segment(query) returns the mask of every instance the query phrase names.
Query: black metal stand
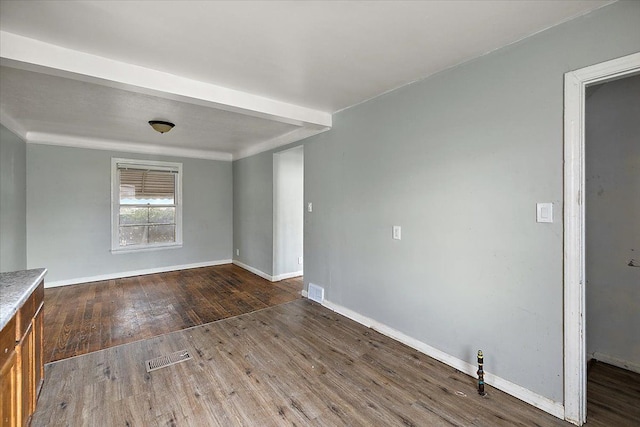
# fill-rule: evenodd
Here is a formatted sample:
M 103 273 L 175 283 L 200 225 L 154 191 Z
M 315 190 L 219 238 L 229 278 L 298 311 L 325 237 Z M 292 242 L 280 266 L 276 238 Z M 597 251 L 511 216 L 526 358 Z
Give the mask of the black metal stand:
M 486 394 L 484 390 L 484 381 L 483 358 L 483 352 L 479 349 L 477 354 L 478 368 L 478 372 L 477 370 L 478 378 L 478 391 L 479 395 L 483 396 L 487 395 Z

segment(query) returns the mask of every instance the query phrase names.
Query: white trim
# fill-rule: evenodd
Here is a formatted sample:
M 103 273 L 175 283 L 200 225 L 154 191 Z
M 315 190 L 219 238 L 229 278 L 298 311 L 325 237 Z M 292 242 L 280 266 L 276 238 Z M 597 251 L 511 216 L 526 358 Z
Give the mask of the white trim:
M 585 230 L 584 209 L 585 177 L 584 168 L 585 90 L 588 85 L 615 79 L 640 71 L 640 52 L 627 56 L 570 72 L 565 74 L 564 99 L 564 244 L 564 395 L 565 419 L 577 425 L 582 425 L 586 420 L 586 354 L 585 331 L 585 264 Z
M 0 106 L 0 123 L 8 129 L 13 133 L 18 136 L 24 141 L 26 141 L 26 130 L 12 117 L 8 114 Z
M 132 246 L 124 247 L 117 249 L 112 249 L 111 252 L 114 255 L 144 252 L 161 250 L 172 249 L 179 249 L 183 247 L 183 244 L 179 243 L 171 243 L 167 244 L 157 244 L 141 246 Z
M 602 353 L 598 352 L 593 352 L 595 353 L 588 354 L 588 359 L 594 359 L 601 362 L 605 363 L 627 370 L 637 373 L 640 373 L 640 364 L 624 360 L 617 357 Z
M 233 264 L 238 266 L 271 282 L 275 282 L 283 280 L 290 278 L 302 276 L 303 275 L 303 271 L 294 272 L 290 273 L 286 273 L 275 276 L 270 275 L 258 269 L 243 263 L 235 259 L 231 261 Z
M 231 261 L 233 264 L 238 266 L 259 276 L 267 280 L 272 282 L 274 281 L 272 276 L 257 269 L 241 262 L 235 259 Z
M 272 176 L 272 231 L 272 246 L 271 250 L 272 258 L 272 273 L 278 270 L 277 266 L 278 256 L 277 250 L 278 244 L 278 229 L 277 225 L 278 217 L 278 205 L 277 201 L 279 192 L 278 171 L 279 165 L 277 153 L 273 153 L 271 156 L 272 170 L 271 168 Z
M 174 271 L 213 266 L 229 264 L 233 261 L 230 259 L 223 260 L 219 260 L 188 264 L 181 265 L 177 265 L 139 270 L 115 273 L 61 280 L 49 282 L 45 281 L 45 288 L 64 286 L 85 283 L 117 279 L 144 275 Z
M 586 416 L 586 372 L 580 361 L 585 361 L 584 324 L 582 317 L 585 305 L 583 288 L 584 268 L 584 232 L 583 185 L 584 174 L 583 167 L 584 145 L 576 142 L 584 138 L 576 134 L 583 128 L 576 124 L 584 108 L 584 91 L 580 94 L 580 86 L 572 74 L 568 72 L 565 76 L 565 124 L 564 207 L 564 387 L 565 419 L 577 425 L 582 425 Z M 577 102 L 576 109 L 568 110 L 567 105 L 568 101 Z
M 303 276 L 303 270 L 289 273 L 284 273 L 279 275 L 273 276 L 272 277 L 272 281 L 275 282 L 291 278 Z
M 281 214 L 278 202 L 278 198 L 281 188 L 281 184 L 279 176 L 280 164 L 280 155 L 295 150 L 302 150 L 304 153 L 304 146 L 298 145 L 272 154 L 272 174 L 273 180 L 272 203 L 273 212 L 272 213 L 272 271 L 274 272 L 278 270 L 277 266 L 280 256 L 278 248 L 279 234 L 281 231 L 278 226 L 278 222 Z M 299 270 L 294 272 L 284 273 L 272 276 L 272 281 L 278 281 L 295 277 L 303 276 L 303 270 Z M 302 176 L 302 181 L 304 181 L 304 176 Z M 304 215 L 303 211 L 300 215 Z
M 2 117 L 3 123 L 9 123 L 7 127 L 27 140 L 35 143 L 163 155 L 213 159 L 229 161 L 246 157 L 303 139 L 330 129 L 332 125 L 332 113 L 285 102 L 176 75 L 66 48 L 4 31 L 0 31 L 0 65 L 46 74 L 191 104 L 297 126 L 296 130 L 233 153 L 194 149 L 177 148 L 143 144 L 131 144 L 122 142 L 88 138 L 80 138 L 70 135 L 53 135 L 25 130 L 13 120 Z
M 411 347 L 474 378 L 478 367 L 446 353 L 407 335 L 390 327 L 340 305 L 324 300 L 322 305 L 333 311 L 351 319 L 384 335 Z M 488 384 L 498 389 L 561 419 L 564 417 L 564 409 L 562 403 L 554 401 L 514 383 L 485 371 L 484 381 Z
M 131 159 L 112 157 L 111 162 L 111 252 L 123 254 L 134 252 L 159 250 L 173 248 L 179 248 L 183 246 L 182 196 L 183 164 L 180 162 L 171 162 L 152 160 L 147 160 Z M 162 168 L 175 171 L 175 190 L 174 194 L 175 214 L 175 242 L 162 244 L 153 244 L 129 246 L 120 246 L 119 241 L 119 210 L 120 204 L 119 193 L 118 165 L 124 163 L 132 166 L 155 167 Z
M 237 160 L 251 156 L 299 141 L 329 130 L 332 128 L 328 127 L 317 127 L 313 128 L 307 127 L 302 127 L 287 133 L 236 152 L 233 156 L 233 160 Z
M 232 161 L 233 157 L 228 153 L 207 150 L 171 147 L 149 144 L 125 142 L 121 141 L 95 138 L 71 136 L 67 135 L 37 132 L 30 131 L 26 133 L 25 139 L 27 143 L 70 147 L 132 153 L 203 159 L 226 161 Z
M 332 123 L 331 113 L 304 107 L 179 76 L 172 74 L 66 48 L 4 31 L 0 31 L 0 52 L 2 65 L 39 72 L 161 97 L 248 115 L 300 126 L 308 124 L 330 127 Z

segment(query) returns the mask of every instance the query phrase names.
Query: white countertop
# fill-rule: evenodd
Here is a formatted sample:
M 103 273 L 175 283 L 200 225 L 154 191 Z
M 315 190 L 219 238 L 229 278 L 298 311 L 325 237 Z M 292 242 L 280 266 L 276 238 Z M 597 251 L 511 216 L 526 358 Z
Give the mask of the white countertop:
M 47 272 L 43 267 L 39 269 L 23 270 L 14 272 L 0 273 L 0 329 L 4 328 L 6 325 L 33 292 L 44 277 Z

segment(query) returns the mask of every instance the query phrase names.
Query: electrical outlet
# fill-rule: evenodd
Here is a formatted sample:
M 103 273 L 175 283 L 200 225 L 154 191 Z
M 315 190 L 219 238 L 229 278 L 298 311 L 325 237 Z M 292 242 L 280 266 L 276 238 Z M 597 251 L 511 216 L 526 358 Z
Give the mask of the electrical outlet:
M 238 249 L 236 249 L 236 256 L 239 256 L 240 254 L 240 250 Z
M 392 231 L 392 238 L 396 240 L 401 240 L 401 226 L 393 226 Z
M 308 212 L 312 212 L 313 210 L 313 206 L 312 202 L 309 202 L 307 206 L 307 210 Z
M 298 264 L 301 265 L 303 264 L 303 257 L 298 257 Z

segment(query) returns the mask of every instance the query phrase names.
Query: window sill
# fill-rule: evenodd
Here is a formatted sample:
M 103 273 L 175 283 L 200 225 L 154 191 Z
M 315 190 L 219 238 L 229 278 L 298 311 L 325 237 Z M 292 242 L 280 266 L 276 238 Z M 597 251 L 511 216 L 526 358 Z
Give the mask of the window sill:
M 176 244 L 158 245 L 149 246 L 129 247 L 125 247 L 121 248 L 111 249 L 111 253 L 116 255 L 119 254 L 135 253 L 171 249 L 178 249 L 183 247 L 182 243 L 174 243 Z

